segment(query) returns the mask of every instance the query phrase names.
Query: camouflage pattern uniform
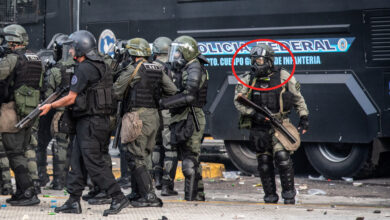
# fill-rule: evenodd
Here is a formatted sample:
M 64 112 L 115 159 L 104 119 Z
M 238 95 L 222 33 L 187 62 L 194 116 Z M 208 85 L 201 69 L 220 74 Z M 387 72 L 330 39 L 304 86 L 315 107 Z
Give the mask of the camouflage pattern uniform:
M 10 172 L 9 161 L 5 152 L 5 150 L 2 141 L 1 134 L 0 136 L 0 169 L 1 173 L 0 178 L 0 184 L 1 194 L 4 195 L 8 195 L 12 193 L 13 192 L 12 188 L 11 177 Z

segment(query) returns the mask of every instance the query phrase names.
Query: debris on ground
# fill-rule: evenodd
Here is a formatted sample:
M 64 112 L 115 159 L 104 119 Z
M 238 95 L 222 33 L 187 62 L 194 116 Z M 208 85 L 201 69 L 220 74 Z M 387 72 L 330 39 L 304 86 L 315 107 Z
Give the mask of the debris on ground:
M 255 187 L 262 187 L 262 184 L 261 183 L 259 183 L 251 186 Z
M 244 185 L 246 183 L 244 181 L 240 181 L 239 183 L 240 185 Z
M 314 209 L 310 208 L 306 210 L 308 211 L 311 212 L 309 211 L 314 211 Z
M 357 217 L 356 220 L 364 220 L 364 217 Z
M 326 210 L 323 214 L 323 215 L 327 215 L 327 211 Z
M 344 181 L 349 182 L 353 182 L 353 178 L 349 177 L 341 177 Z
M 310 175 L 307 177 L 311 180 L 325 181 L 327 179 L 325 177 L 321 175 L 319 177 L 315 177 Z
M 298 187 L 300 191 L 301 190 L 305 190 L 309 188 L 308 187 L 307 184 L 303 184 Z
M 357 186 L 358 187 L 363 186 L 363 183 L 359 182 L 353 182 L 353 186 Z
M 29 218 L 29 217 L 26 213 L 24 216 L 23 214 L 22 220 L 28 220 Z
M 373 213 L 378 214 L 382 213 L 381 212 L 380 210 L 374 210 Z
M 227 179 L 238 179 L 240 176 L 239 177 L 240 173 L 239 171 L 229 171 L 227 172 L 222 172 L 224 178 Z
M 326 192 L 320 189 L 309 189 L 308 192 L 309 195 L 326 195 Z

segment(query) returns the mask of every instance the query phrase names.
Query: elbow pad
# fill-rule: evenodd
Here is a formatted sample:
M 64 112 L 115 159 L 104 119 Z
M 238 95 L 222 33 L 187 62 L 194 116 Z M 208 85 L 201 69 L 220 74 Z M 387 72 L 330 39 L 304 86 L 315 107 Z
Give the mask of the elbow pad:
M 164 109 L 171 108 L 176 108 L 190 105 L 194 100 L 195 102 L 195 96 L 191 94 L 185 94 L 181 93 L 176 95 L 162 99 L 159 103 L 160 103 L 160 108 Z

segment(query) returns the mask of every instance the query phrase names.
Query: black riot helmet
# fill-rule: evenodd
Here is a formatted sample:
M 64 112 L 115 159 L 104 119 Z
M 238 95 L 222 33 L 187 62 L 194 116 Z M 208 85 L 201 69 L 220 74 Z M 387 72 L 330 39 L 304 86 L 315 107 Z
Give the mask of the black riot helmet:
M 96 44 L 97 46 L 96 40 L 92 33 L 88 31 L 84 30 L 80 30 L 73 33 L 68 37 L 73 41 L 72 45 L 75 51 L 75 56 L 77 57 L 81 57 L 86 55 L 92 51 L 96 50 Z
M 257 76 L 261 76 L 260 77 L 269 75 L 272 71 L 272 69 L 274 66 L 274 52 L 272 48 L 268 45 L 263 43 L 260 43 L 253 47 L 252 48 L 250 52 L 251 64 L 252 64 L 251 69 L 253 73 Z
M 52 42 L 54 43 L 48 45 L 51 46 L 55 55 L 55 61 L 57 62 L 62 59 L 64 60 L 68 59 L 69 54 L 70 44 L 72 42 L 66 34 L 57 34 L 53 37 Z

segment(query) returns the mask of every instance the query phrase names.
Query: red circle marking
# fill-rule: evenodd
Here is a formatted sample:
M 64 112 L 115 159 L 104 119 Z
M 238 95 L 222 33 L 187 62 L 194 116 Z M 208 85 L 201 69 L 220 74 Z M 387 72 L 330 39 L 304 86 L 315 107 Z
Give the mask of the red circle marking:
M 236 79 L 243 85 L 254 90 L 262 91 L 266 91 L 276 89 L 284 85 L 292 78 L 295 71 L 296 65 L 295 57 L 294 56 L 290 49 L 282 43 L 278 41 L 269 39 L 255 39 L 244 44 L 239 48 L 236 51 L 232 58 L 232 62 L 231 67 L 232 67 L 232 71 Z M 287 80 L 286 80 L 279 85 L 273 87 L 267 88 L 259 88 L 251 86 L 243 82 L 237 75 L 235 71 L 234 64 L 235 59 L 239 51 L 243 48 L 249 44 L 256 42 L 258 42 L 259 41 L 267 41 L 272 42 L 278 44 L 287 50 L 291 56 L 293 60 L 293 68 L 291 73 Z

